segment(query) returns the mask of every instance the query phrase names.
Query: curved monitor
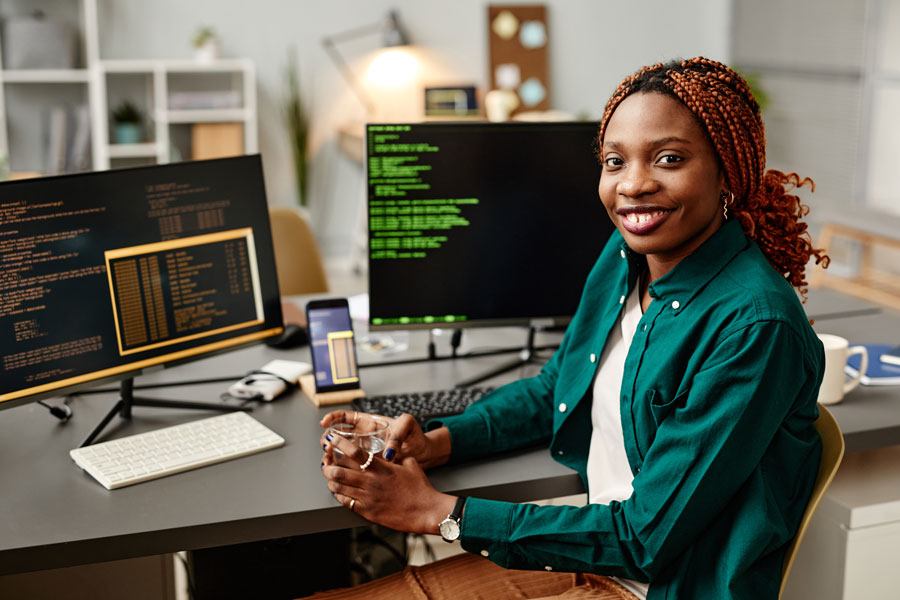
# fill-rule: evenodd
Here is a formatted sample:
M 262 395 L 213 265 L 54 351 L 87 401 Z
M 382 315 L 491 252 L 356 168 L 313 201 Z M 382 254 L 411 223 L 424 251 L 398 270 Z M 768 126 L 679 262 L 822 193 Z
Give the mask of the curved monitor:
M 123 379 L 140 374 L 144 369 L 194 360 L 256 342 L 282 331 L 282 317 L 260 156 L 239 157 L 0 183 L 0 264 L 0 408 L 71 392 L 104 381 Z
M 591 149 L 597 126 L 589 122 L 522 122 L 512 123 L 367 124 L 366 141 L 368 191 L 370 328 L 397 329 L 510 325 L 554 325 L 567 323 L 575 312 L 586 277 L 614 228 L 596 194 L 601 171 Z

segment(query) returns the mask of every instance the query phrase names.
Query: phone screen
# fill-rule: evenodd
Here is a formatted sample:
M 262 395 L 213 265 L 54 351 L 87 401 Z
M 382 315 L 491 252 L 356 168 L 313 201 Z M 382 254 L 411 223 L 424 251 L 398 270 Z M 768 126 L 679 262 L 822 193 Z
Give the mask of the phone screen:
M 359 381 L 351 319 L 346 299 L 311 301 L 307 307 L 307 315 L 312 361 L 317 392 L 323 392 L 359 388 Z

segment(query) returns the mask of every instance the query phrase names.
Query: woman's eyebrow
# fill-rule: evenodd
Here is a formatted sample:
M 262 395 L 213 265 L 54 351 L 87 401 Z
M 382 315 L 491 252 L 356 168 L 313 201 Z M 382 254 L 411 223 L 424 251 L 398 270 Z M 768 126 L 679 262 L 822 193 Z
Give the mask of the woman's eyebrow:
M 687 145 L 691 144 L 690 140 L 676 136 L 669 136 L 648 142 L 649 147 L 657 147 L 672 143 L 681 143 Z M 603 141 L 603 147 L 612 150 L 619 150 L 623 147 L 623 143 L 613 140 L 612 141 Z

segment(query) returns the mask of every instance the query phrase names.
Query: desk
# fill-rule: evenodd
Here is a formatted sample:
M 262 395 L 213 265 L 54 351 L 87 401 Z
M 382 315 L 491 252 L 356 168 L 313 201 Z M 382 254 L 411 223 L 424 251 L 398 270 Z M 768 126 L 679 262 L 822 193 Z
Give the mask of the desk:
M 361 525 L 362 519 L 334 502 L 319 471 L 318 420 L 329 409 L 316 407 L 299 393 L 259 407 L 252 415 L 287 439 L 284 448 L 110 492 L 79 470 L 68 456 L 114 402 L 114 394 L 83 396 L 73 400 L 74 418 L 61 426 L 42 407 L 32 404 L 0 412 L 0 505 L 7 517 L 0 521 L 0 575 L 298 535 Z M 510 501 L 524 501 L 582 493 L 578 475 L 554 462 L 542 447 L 465 465 L 440 468 L 432 472 L 432 482 L 442 491 Z M 900 443 L 900 391 L 860 387 L 833 411 L 848 435 L 848 449 L 853 450 Z M 361 375 L 369 393 L 442 388 L 507 361 L 509 356 L 497 356 L 365 369 Z M 900 316 L 857 313 L 860 305 L 837 297 L 819 296 L 817 290 L 808 303 L 809 315 L 847 313 L 822 321 L 816 329 L 874 342 L 900 339 Z M 137 384 L 221 376 L 237 376 L 274 358 L 308 360 L 308 350 L 283 351 L 257 346 L 140 378 Z M 123 436 L 203 417 L 211 413 L 140 408 L 131 422 L 121 422 L 105 435 Z M 461 351 L 499 344 L 514 346 L 526 340 L 523 330 L 503 329 L 466 333 Z M 141 394 L 161 398 L 217 401 L 226 383 L 145 391 Z M 424 355 L 425 332 L 410 333 L 411 354 Z M 560 334 L 538 334 L 537 345 L 559 342 Z M 498 385 L 521 375 L 513 371 L 490 382 Z M 373 359 L 360 354 L 361 364 Z

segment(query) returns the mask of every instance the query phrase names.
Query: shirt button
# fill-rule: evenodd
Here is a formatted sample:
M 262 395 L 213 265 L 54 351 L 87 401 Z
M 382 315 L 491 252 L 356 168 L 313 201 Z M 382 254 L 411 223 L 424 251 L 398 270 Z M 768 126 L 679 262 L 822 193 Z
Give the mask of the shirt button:
M 552 571 L 552 567 L 549 565 L 548 565 L 543 568 L 547 571 Z
M 623 259 L 626 258 L 626 254 L 624 250 L 625 249 L 621 249 L 620 252 L 620 254 Z
M 597 354 L 591 353 L 590 356 L 590 361 L 591 363 L 595 363 L 597 358 L 596 355 Z
M 642 326 L 642 330 L 645 331 L 646 331 L 647 327 L 647 324 L 645 324 Z
M 623 294 L 623 296 L 621 296 L 619 302 L 620 304 L 624 304 L 626 298 Z
M 640 473 L 641 471 L 641 467 L 639 466 L 637 467 L 636 467 L 635 471 L 636 473 Z
M 485 549 L 484 549 L 480 551 L 481 556 L 486 557 L 490 556 L 489 555 L 489 552 Z
M 677 310 L 680 306 L 680 305 L 679 301 L 675 300 L 677 301 L 673 301 L 671 305 L 672 308 Z
M 565 412 L 567 409 L 567 405 L 564 403 L 560 403 L 559 407 L 559 411 L 561 412 Z
M 563 450 L 559 450 L 558 449 L 557 454 L 561 456 L 564 455 L 564 451 Z

